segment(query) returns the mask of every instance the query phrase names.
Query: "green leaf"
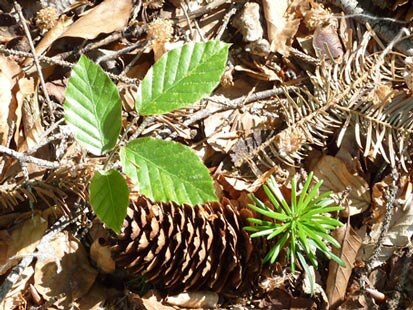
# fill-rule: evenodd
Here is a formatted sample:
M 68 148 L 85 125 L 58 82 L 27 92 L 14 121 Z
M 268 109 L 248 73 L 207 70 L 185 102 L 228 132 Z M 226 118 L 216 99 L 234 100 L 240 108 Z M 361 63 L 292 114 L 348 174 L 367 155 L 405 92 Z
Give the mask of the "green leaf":
M 101 155 L 113 149 L 115 145 L 121 129 L 121 100 L 117 89 L 115 85 L 104 72 L 101 67 L 89 60 L 86 56 L 82 55 L 77 63 L 73 68 L 66 88 L 64 108 L 65 119 L 74 132 L 76 140 L 91 153 L 95 155 Z
M 102 172 L 96 171 L 92 179 L 89 187 L 90 197 L 90 202 L 93 209 L 96 214 L 103 223 L 114 231 L 119 234 L 126 214 L 129 203 L 129 190 L 126 181 L 118 171 L 114 170 L 108 170 L 110 171 Z
M 273 228 L 273 232 L 267 237 L 268 240 L 272 239 L 281 233 L 287 231 L 285 230 L 289 229 L 291 224 L 289 223 L 286 224 L 281 226 L 276 229 Z
M 261 214 L 270 218 L 273 218 L 282 221 L 286 221 L 290 218 L 287 215 L 273 211 L 272 210 L 268 211 L 264 209 L 251 204 L 247 204 L 249 205 L 247 206 L 256 212 Z
M 192 42 L 172 50 L 161 57 L 149 70 L 139 87 L 135 104 L 136 110 L 142 115 L 157 115 L 169 112 L 192 104 L 210 94 L 219 83 L 220 78 L 224 71 L 229 47 L 230 45 L 226 43 L 218 41 L 209 41 L 204 43 L 198 42 L 196 43 Z
M 189 148 L 179 143 L 144 137 L 134 140 L 120 150 L 120 154 L 122 166 L 124 171 L 138 187 L 138 190 L 144 195 L 155 201 L 167 202 L 171 201 L 181 204 L 187 204 L 194 205 L 217 200 L 212 180 L 207 169 L 197 155 Z
M 311 295 L 314 295 L 315 280 L 305 259 L 301 253 L 299 251 L 297 254 L 299 260 L 305 271 L 305 274 L 309 281 Z

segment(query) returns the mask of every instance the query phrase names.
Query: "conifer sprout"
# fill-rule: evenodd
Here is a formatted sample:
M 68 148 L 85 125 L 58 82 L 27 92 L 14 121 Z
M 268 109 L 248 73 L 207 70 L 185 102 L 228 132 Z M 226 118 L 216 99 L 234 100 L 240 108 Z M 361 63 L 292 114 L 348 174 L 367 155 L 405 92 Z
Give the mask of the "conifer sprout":
M 308 265 L 318 267 L 316 254 L 317 250 L 324 254 L 328 259 L 332 259 L 341 266 L 345 267 L 344 261 L 330 251 L 330 245 L 336 248 L 340 248 L 341 244 L 330 235 L 331 231 L 343 225 L 340 221 L 331 217 L 327 213 L 343 210 L 342 206 L 334 205 L 334 201 L 331 197 L 332 191 L 319 194 L 319 189 L 324 181 L 319 181 L 310 188 L 313 175 L 311 171 L 306 180 L 300 193 L 297 189 L 297 181 L 294 177 L 291 182 L 291 200 L 288 204 L 273 176 L 269 179 L 263 187 L 266 195 L 272 206 L 268 206 L 254 195 L 250 195 L 250 199 L 255 203 L 248 206 L 264 218 L 247 218 L 251 225 L 243 228 L 247 231 L 252 232 L 251 238 L 266 236 L 267 240 L 277 238 L 275 244 L 264 257 L 263 262 L 274 263 L 282 250 L 286 247 L 286 257 L 290 264 L 292 273 L 296 271 L 297 264 L 304 269 L 310 283 L 311 292 L 314 293 L 315 280 Z

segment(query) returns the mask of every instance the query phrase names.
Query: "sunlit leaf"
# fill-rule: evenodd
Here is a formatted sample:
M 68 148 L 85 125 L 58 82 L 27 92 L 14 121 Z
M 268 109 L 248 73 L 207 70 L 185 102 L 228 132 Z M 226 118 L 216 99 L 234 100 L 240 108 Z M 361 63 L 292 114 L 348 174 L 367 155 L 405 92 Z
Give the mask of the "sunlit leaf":
M 217 200 L 212 180 L 207 169 L 196 154 L 189 148 L 181 144 L 174 142 L 151 138 L 140 138 L 131 142 L 121 149 L 120 155 L 124 172 L 128 175 L 137 186 L 140 193 L 155 201 L 162 201 L 166 202 L 171 201 L 181 204 L 187 204 L 194 205 Z
M 101 155 L 113 149 L 117 141 L 121 127 L 121 100 L 115 84 L 111 81 L 102 68 L 91 61 L 86 56 L 82 55 L 77 64 L 73 67 L 70 79 L 68 81 L 67 87 L 65 95 L 64 112 L 66 121 L 74 131 L 75 139 L 90 152 L 95 155 Z
M 136 101 L 136 110 L 142 115 L 156 115 L 166 113 L 192 104 L 210 94 L 219 83 L 225 67 L 229 46 L 229 44 L 219 41 L 210 41 L 206 42 L 191 42 L 170 51 L 161 57 L 148 71 L 138 90 Z

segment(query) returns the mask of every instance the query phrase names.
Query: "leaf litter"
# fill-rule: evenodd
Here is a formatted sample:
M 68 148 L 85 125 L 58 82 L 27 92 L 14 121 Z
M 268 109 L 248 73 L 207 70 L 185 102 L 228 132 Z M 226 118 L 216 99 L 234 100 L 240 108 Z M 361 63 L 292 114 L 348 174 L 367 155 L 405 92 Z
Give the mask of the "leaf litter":
M 1 309 L 23 309 L 31 307 L 97 309 L 102 306 L 130 309 L 200 308 L 217 307 L 230 309 L 269 308 L 370 308 L 385 304 L 407 309 L 413 303 L 412 274 L 413 237 L 412 123 L 411 40 L 401 40 L 402 26 L 412 31 L 411 1 L 402 1 L 396 5 L 390 1 L 374 2 L 364 8 L 346 6 L 347 1 L 297 1 L 293 0 L 273 1 L 146 1 L 50 1 L 22 1 L 23 21 L 17 14 L 14 2 L 0 1 L 0 218 Z M 86 54 L 114 77 L 121 92 L 124 124 L 135 118 L 129 132 L 140 131 L 143 135 L 178 141 L 193 148 L 214 177 L 221 205 L 228 205 L 225 212 L 209 205 L 205 214 L 163 206 L 170 214 L 157 224 L 154 211 L 141 212 L 141 221 L 148 233 L 162 230 L 164 247 L 142 237 L 152 247 L 139 255 L 147 260 L 158 255 L 157 263 L 174 251 L 178 257 L 187 245 L 194 254 L 194 261 L 184 260 L 193 275 L 187 283 L 199 283 L 196 290 L 168 292 L 162 285 L 118 274 L 111 250 L 112 237 L 105 228 L 96 234 L 97 222 L 87 207 L 87 187 L 94 169 L 104 162 L 103 158 L 90 156 L 75 143 L 62 117 L 63 95 L 70 69 L 82 54 Z M 266 179 L 274 174 L 282 192 L 289 193 L 289 179 L 296 175 L 305 176 L 304 168 L 325 181 L 320 192 L 333 191 L 336 202 L 346 208 L 339 216 L 347 224 L 333 233 L 342 247 L 334 252 L 347 263 L 345 268 L 324 260 L 318 270 L 311 271 L 318 280 L 315 296 L 309 295 L 303 269 L 292 275 L 282 257 L 272 266 L 261 266 L 258 259 L 237 260 L 248 265 L 233 270 L 254 270 L 247 290 L 222 293 L 203 290 L 201 277 L 214 266 L 221 275 L 226 253 L 236 253 L 245 237 L 242 220 L 253 215 L 247 208 L 249 192 L 259 193 Z M 213 39 L 232 43 L 225 73 L 213 95 L 188 108 L 153 117 L 150 124 L 141 123 L 133 109 L 136 96 L 136 81 L 141 81 L 152 64 L 166 52 L 187 42 L 199 42 Z M 41 86 L 39 74 L 31 55 L 30 40 L 41 63 L 47 89 Z M 59 219 L 70 219 L 45 245 L 41 242 Z M 204 267 L 195 257 L 208 257 L 212 252 L 204 251 L 212 244 L 220 249 Z M 270 245 L 258 240 L 253 245 L 257 255 Z M 44 167 L 32 158 L 59 164 L 59 169 Z M 140 234 L 138 224 L 131 222 L 130 233 L 137 238 Z M 46 91 L 57 108 L 51 112 L 45 98 Z M 31 38 L 24 33 L 22 23 L 28 23 Z M 17 273 L 17 279 L 8 287 L 5 283 Z M 25 162 L 13 150 L 31 158 Z M 131 242 L 128 251 L 136 251 L 137 245 Z M 37 258 L 25 265 L 26 257 Z M 172 264 L 166 270 L 176 272 Z

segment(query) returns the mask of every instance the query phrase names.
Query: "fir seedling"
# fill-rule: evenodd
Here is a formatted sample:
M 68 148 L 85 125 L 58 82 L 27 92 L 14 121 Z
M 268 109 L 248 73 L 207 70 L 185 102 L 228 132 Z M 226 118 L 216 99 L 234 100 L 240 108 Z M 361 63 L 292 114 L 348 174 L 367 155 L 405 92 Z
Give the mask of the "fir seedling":
M 332 192 L 327 192 L 319 195 L 319 189 L 324 181 L 318 182 L 310 188 L 313 172 L 308 175 L 300 194 L 297 189 L 297 181 L 294 177 L 291 183 L 291 200 L 288 204 L 273 177 L 268 180 L 264 186 L 264 191 L 273 207 L 268 206 L 254 195 L 249 196 L 254 203 L 249 205 L 251 209 L 266 217 L 262 219 L 249 217 L 248 221 L 253 225 L 245 227 L 245 230 L 252 232 L 251 238 L 266 236 L 267 240 L 277 238 L 276 242 L 264 258 L 264 262 L 274 263 L 282 250 L 287 247 L 286 258 L 290 263 L 292 272 L 295 272 L 297 263 L 304 269 L 310 282 L 311 292 L 314 292 L 315 281 L 308 265 L 318 267 L 316 253 L 317 249 L 328 258 L 333 260 L 342 266 L 346 266 L 344 262 L 330 251 L 329 244 L 339 249 L 341 244 L 330 235 L 330 231 L 342 226 L 341 222 L 324 214 L 331 212 L 342 210 L 342 206 L 333 205 L 334 201 L 331 197 Z

